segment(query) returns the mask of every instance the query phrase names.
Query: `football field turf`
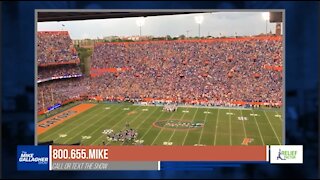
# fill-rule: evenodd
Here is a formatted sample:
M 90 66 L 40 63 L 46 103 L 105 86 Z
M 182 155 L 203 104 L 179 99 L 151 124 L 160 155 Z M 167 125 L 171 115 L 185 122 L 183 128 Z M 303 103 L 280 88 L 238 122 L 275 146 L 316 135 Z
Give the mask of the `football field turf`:
M 103 140 L 108 145 L 131 145 L 133 142 L 118 142 L 108 141 L 106 136 L 103 132 L 110 129 L 116 132 L 126 129 L 129 123 L 129 128 L 137 130 L 138 134 L 138 139 L 143 141 L 142 145 L 220 145 L 259 145 L 282 144 L 282 134 L 283 122 L 282 111 L 279 109 L 257 109 L 206 107 L 179 107 L 176 112 L 162 112 L 163 106 L 141 106 L 124 103 L 114 104 L 100 103 L 95 106 L 38 135 L 38 142 L 43 142 L 52 141 L 56 144 L 69 144 L 80 143 L 83 145 L 102 145 Z

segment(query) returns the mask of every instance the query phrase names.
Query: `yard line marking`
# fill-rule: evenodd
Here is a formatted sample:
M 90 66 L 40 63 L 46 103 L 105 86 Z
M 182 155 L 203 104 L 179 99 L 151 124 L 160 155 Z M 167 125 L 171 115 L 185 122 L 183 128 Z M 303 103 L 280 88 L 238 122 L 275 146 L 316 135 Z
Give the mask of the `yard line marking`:
M 80 134 L 82 133 L 102 120 L 105 120 L 103 119 L 112 113 L 110 112 L 114 112 L 120 108 L 121 107 L 117 108 L 116 108 L 112 111 L 111 111 L 100 118 L 99 118 L 94 122 L 96 123 L 92 123 L 84 129 L 81 129 L 83 130 L 78 132 L 74 135 L 73 133 L 72 137 L 69 138 L 65 140 L 62 144 L 64 144 L 70 141 L 71 140 L 72 140 Z M 73 128 L 68 132 L 71 132 L 75 130 L 77 128 L 81 126 L 77 126 Z M 103 111 L 100 113 L 96 115 L 100 115 L 101 113 L 105 113 L 105 111 Z M 115 117 L 117 117 L 117 115 L 112 118 L 111 119 L 113 119 Z
M 270 122 L 270 121 L 265 111 L 264 112 L 265 116 L 266 116 L 269 123 L 273 131 L 276 136 L 276 137 L 278 141 L 280 145 L 281 143 L 272 125 Z
M 135 129 L 139 129 L 140 126 L 152 115 L 154 115 L 152 114 L 156 112 L 158 108 L 154 108 L 156 109 L 151 113 L 142 121 L 140 123 Z M 142 114 L 141 113 L 141 115 L 142 115 Z
M 246 139 L 247 137 L 245 126 L 244 121 L 242 121 L 244 131 L 245 137 Z M 242 118 L 243 117 L 242 110 L 240 110 L 241 114 Z
M 189 128 L 185 137 L 182 145 L 184 145 L 188 134 L 190 130 Z M 194 120 L 197 113 L 199 109 L 198 107 L 192 119 L 192 124 Z
M 255 122 L 257 126 L 260 136 L 261 140 L 263 144 L 264 145 L 265 145 L 262 135 L 262 133 L 261 132 L 258 124 L 255 116 L 254 115 Z M 252 109 L 250 110 L 254 113 Z
M 118 124 L 122 122 L 123 120 L 129 118 L 127 117 L 132 117 L 128 115 L 127 116 L 123 116 L 120 120 L 116 122 L 117 123 L 113 125 L 110 129 L 112 129 Z M 103 138 L 104 134 L 100 135 L 98 138 L 97 137 L 95 141 L 90 144 L 90 145 L 94 145 L 95 142 L 101 139 L 102 136 Z M 136 108 L 133 108 L 133 110 L 139 109 L 141 106 L 140 106 Z M 103 125 L 101 125 L 102 127 L 109 121 L 105 121 L 107 122 L 103 123 Z M 120 113 L 117 115 L 125 115 L 121 113 Z M 142 115 L 140 114 L 138 115 L 136 116 L 138 116 Z M 111 142 L 109 141 L 107 144 L 108 144 Z M 113 119 L 114 119 L 114 117 L 110 118 Z M 115 117 L 117 117 L 116 115 Z
M 200 143 L 201 141 L 201 140 L 203 133 L 204 128 L 208 114 L 208 112 L 205 116 L 204 125 L 201 130 L 200 136 L 198 141 L 198 145 L 199 144 L 202 144 Z M 207 110 L 208 110 L 208 109 L 207 108 Z
M 231 117 L 229 114 L 229 120 L 230 134 L 230 145 L 232 145 L 232 132 L 231 121 Z M 229 111 L 230 113 L 230 108 Z
M 120 120 L 116 122 L 116 124 L 112 125 L 112 127 L 108 129 L 111 129 L 119 123 L 123 121 L 122 120 L 127 118 L 130 116 L 126 115 L 128 116 L 123 116 Z M 90 145 L 94 145 L 95 142 L 101 138 L 104 134 L 100 135 L 97 139 L 96 137 L 95 141 L 90 144 Z M 116 117 L 120 115 L 125 115 L 121 113 L 120 113 L 119 114 L 111 118 L 112 120 Z M 110 121 L 106 121 L 106 122 L 99 126 L 102 127 L 108 122 L 110 122 Z M 138 109 L 140 107 L 136 108 L 132 108 L 134 109 Z
M 255 122 L 253 121 L 251 122 L 247 120 L 246 123 L 246 125 L 255 125 Z M 259 125 L 268 125 L 270 124 L 266 121 L 267 122 L 259 122 Z M 274 125 L 275 126 L 280 126 L 283 124 L 279 124 L 275 122 Z M 264 115 L 263 114 L 263 116 L 264 116 Z
M 175 133 L 177 128 L 175 128 L 168 141 L 166 142 L 170 142 Z M 183 120 L 183 116 L 184 117 L 186 113 L 185 112 L 181 118 L 180 118 L 178 122 L 182 122 L 180 121 Z M 185 111 L 187 111 L 186 109 Z M 187 107 L 187 109 L 188 109 L 188 108 Z M 189 111 L 188 110 L 188 112 L 189 112 Z
M 217 117 L 217 118 L 215 130 L 214 144 L 215 145 L 216 145 L 216 141 L 217 131 L 219 116 L 219 110 L 218 108 Z
M 62 143 L 65 143 L 71 140 L 88 129 L 89 128 L 94 127 L 96 123 L 100 122 L 102 120 L 107 116 L 114 112 L 115 112 L 120 108 L 121 108 L 121 106 L 119 107 L 114 109 L 113 111 L 110 111 L 105 115 L 100 118 L 99 117 L 95 123 L 91 123 L 91 125 L 86 127 L 85 129 L 81 129 L 83 130 L 79 132 L 75 135 L 74 135 Z M 69 131 L 71 132 L 77 128 L 81 127 L 80 126 L 76 126 Z M 99 115 L 103 113 L 105 113 L 105 111 L 101 111 L 103 112 L 96 114 Z M 90 119 L 85 122 L 87 122 L 92 118 L 88 118 Z M 115 117 L 111 118 L 112 119 Z M 117 118 L 117 115 L 116 116 Z
M 45 140 L 49 138 L 54 137 L 57 133 L 61 133 L 62 131 L 66 129 L 70 126 L 72 127 L 74 123 L 72 123 L 70 124 L 62 127 L 55 132 L 54 133 L 50 133 L 44 137 L 40 139 L 42 139 Z M 82 119 L 90 115 L 91 115 L 91 113 L 95 112 L 101 109 L 97 106 L 97 109 L 93 110 L 93 111 L 86 114 L 85 114 L 77 119 L 74 120 L 76 121 Z M 83 121 L 85 122 L 81 121 L 82 123 L 80 125 L 84 124 L 86 122 L 90 119 L 94 117 L 93 116 L 91 117 L 85 121 Z M 102 113 L 97 113 L 99 114 L 103 113 L 101 112 Z M 58 139 L 53 139 L 56 140 Z M 65 133 L 64 131 L 63 133 Z
M 140 127 L 145 121 L 148 120 L 150 116 L 153 115 L 157 111 L 158 108 L 155 108 L 155 110 L 151 113 L 143 121 L 141 121 L 141 123 L 135 129 L 137 129 L 138 130 Z M 123 143 L 120 144 L 123 145 L 125 141 Z M 142 113 L 139 116 L 142 115 Z M 135 120 L 137 119 L 137 118 Z M 143 114 L 144 114 L 144 113 Z
M 144 139 L 142 138 L 151 130 L 153 126 L 151 125 L 149 128 L 143 135 L 140 139 Z M 161 110 L 161 115 L 158 117 L 156 121 L 160 120 L 161 118 L 166 112 L 162 111 Z
M 135 121 L 140 115 L 141 117 L 142 113 L 141 111 L 139 114 L 138 113 L 134 119 Z M 101 129 L 97 128 L 93 133 L 90 133 L 90 135 L 93 134 L 99 130 Z M 141 107 L 139 107 L 134 110 L 137 110 Z M 125 116 L 126 118 L 129 116 Z M 102 134 L 99 138 L 102 136 L 103 136 Z M 102 124 L 105 125 L 105 123 Z M 112 129 L 111 127 L 110 129 Z M 107 123 L 107 122 L 106 121 L 106 123 Z M 117 122 L 117 124 L 118 124 L 118 123 Z
M 159 136 L 163 130 L 164 129 L 164 125 L 162 128 L 161 126 L 161 129 L 154 140 L 153 141 L 151 145 L 153 145 L 156 140 Z M 173 117 L 174 113 L 172 113 L 170 117 L 166 122 L 166 123 Z
M 71 128 L 73 123 L 69 124 L 67 126 L 63 126 L 53 133 L 49 133 L 45 134 L 44 132 L 45 137 L 44 135 L 41 139 L 45 140 L 47 139 L 52 137 L 50 136 L 53 136 L 57 133 L 62 133 L 60 132 L 70 126 L 71 126 Z M 99 110 L 99 108 L 100 107 L 96 106 L 97 108 L 93 110 L 93 111 L 86 114 L 82 116 L 78 119 L 74 120 L 76 121 L 81 119 L 87 116 L 92 115 L 90 114 Z
M 241 133 L 233 133 L 233 136 L 239 137 L 243 137 L 243 133 L 239 134 Z M 260 138 L 260 135 L 253 135 L 249 137 L 252 138 L 256 138 L 256 139 Z M 230 134 L 228 133 L 220 133 L 222 132 L 218 133 L 221 135 L 227 136 Z M 264 136 L 262 137 L 271 138 L 276 138 L 273 136 Z

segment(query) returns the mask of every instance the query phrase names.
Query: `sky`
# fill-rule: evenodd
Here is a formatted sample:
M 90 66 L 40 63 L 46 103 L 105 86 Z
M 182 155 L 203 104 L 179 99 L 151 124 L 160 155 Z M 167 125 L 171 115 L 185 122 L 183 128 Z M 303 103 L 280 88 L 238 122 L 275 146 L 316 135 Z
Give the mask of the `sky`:
M 192 37 L 199 35 L 198 25 L 195 20 L 195 16 L 203 16 L 203 21 L 200 27 L 201 36 L 220 36 L 220 32 L 224 36 L 234 36 L 236 33 L 238 36 L 249 35 L 255 35 L 266 32 L 266 24 L 268 32 L 270 31 L 275 32 L 275 23 L 270 23 L 265 21 L 262 16 L 262 12 L 218 12 L 214 13 L 202 13 L 177 15 L 155 16 L 145 17 L 145 22 L 141 29 L 142 36 L 147 36 L 151 35 L 156 37 L 169 35 L 175 37 L 183 34 Z M 141 17 L 134 17 L 132 18 L 98 19 L 96 20 L 86 20 L 51 22 L 41 22 L 37 23 L 37 27 L 38 31 L 59 31 L 63 30 L 68 31 L 72 39 L 84 39 L 88 38 L 90 39 L 103 38 L 109 36 L 135 36 L 140 34 L 140 29 L 135 22 Z

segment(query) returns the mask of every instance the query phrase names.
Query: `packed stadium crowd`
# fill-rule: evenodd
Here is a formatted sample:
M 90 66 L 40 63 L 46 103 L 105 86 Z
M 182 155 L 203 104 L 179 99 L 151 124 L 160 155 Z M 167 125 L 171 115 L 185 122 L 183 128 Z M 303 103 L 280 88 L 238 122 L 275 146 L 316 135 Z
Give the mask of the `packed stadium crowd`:
M 249 40 L 228 42 L 224 41 L 192 42 L 160 42 L 116 44 L 105 44 L 97 45 L 95 49 L 92 61 L 92 65 L 96 68 L 117 67 L 129 67 L 130 70 L 119 74 L 106 88 L 103 82 L 96 85 L 102 89 L 108 89 L 110 95 L 128 96 L 134 98 L 142 97 L 184 99 L 203 99 L 212 100 L 216 103 L 222 103 L 240 100 L 245 101 L 259 101 L 276 102 L 281 101 L 282 93 L 282 77 L 280 72 L 264 69 L 264 65 L 278 66 L 282 65 L 282 44 L 280 40 L 253 39 Z M 117 94 L 110 91 L 114 90 Z
M 55 63 L 62 63 L 79 60 L 78 56 L 68 32 L 66 31 L 41 31 L 37 33 L 37 64 L 40 65 L 45 65 Z
M 79 97 L 79 96 L 83 91 L 82 87 L 77 86 L 79 80 L 69 79 L 57 80 L 53 81 L 50 79 L 56 79 L 67 76 L 82 75 L 78 62 L 74 62 L 79 59 L 77 53 L 72 43 L 72 41 L 67 31 L 42 31 L 37 34 L 38 45 L 37 50 L 37 58 L 38 72 L 37 76 L 38 84 L 38 109 L 45 109 L 55 104 L 64 102 L 73 98 Z
M 38 95 L 37 102 L 38 106 L 38 110 L 42 109 L 46 109 L 51 106 L 58 103 L 61 104 L 66 101 L 73 99 L 78 98 L 84 94 L 87 90 L 85 87 L 80 85 L 85 79 L 83 78 L 69 78 L 67 79 L 63 79 L 50 81 L 39 83 L 38 84 L 38 92 L 37 90 Z
M 82 75 L 80 67 L 76 64 L 68 64 L 66 65 L 60 65 L 43 67 L 39 67 L 38 70 L 38 80 L 40 80 L 55 77 L 59 77 L 77 75 Z
M 202 100 L 209 105 L 229 105 L 234 101 L 259 102 L 266 102 L 273 103 L 282 101 L 282 72 L 263 68 L 265 65 L 274 66 L 282 66 L 282 40 L 253 38 L 244 40 L 232 41 L 166 41 L 162 42 L 154 41 L 143 43 L 136 42 L 130 43 L 111 43 L 97 44 L 94 49 L 91 61 L 91 68 L 117 68 L 126 67 L 130 69 L 128 71 L 116 73 L 106 73 L 97 77 L 91 77 L 75 78 L 71 80 L 55 81 L 44 84 L 40 84 L 38 91 L 38 107 L 42 107 L 41 103 L 49 103 L 46 98 L 50 100 L 51 97 L 45 97 L 43 102 L 39 92 L 53 90 L 58 101 L 83 95 L 92 96 L 100 96 L 106 99 L 122 97 L 128 99 L 141 99 L 145 98 L 162 99 L 171 99 L 175 102 L 184 102 L 196 100 L 198 101 Z

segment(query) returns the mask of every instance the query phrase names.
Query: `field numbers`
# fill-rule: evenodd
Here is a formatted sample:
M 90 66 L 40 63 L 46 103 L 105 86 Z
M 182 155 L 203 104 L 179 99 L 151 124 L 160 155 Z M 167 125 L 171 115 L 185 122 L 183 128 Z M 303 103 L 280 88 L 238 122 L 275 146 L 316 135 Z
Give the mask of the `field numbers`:
M 240 116 L 239 118 L 238 116 L 238 120 L 245 121 L 243 120 L 248 120 L 247 117 Z

